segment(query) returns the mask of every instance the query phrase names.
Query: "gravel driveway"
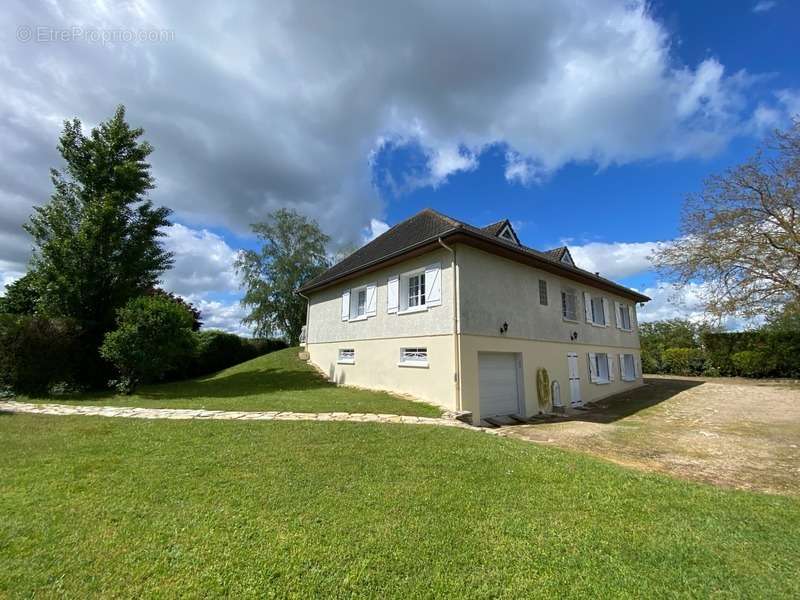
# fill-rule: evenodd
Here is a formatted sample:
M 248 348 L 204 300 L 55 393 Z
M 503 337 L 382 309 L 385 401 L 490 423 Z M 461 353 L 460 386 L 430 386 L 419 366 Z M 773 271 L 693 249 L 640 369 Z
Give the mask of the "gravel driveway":
M 505 433 L 528 440 L 586 452 L 618 463 L 646 470 L 660 471 L 688 479 L 732 487 L 784 494 L 800 495 L 800 384 L 785 382 L 762 382 L 739 379 L 712 379 L 651 376 L 645 379 L 646 385 L 636 390 L 599 402 L 588 411 L 554 421 L 504 428 Z

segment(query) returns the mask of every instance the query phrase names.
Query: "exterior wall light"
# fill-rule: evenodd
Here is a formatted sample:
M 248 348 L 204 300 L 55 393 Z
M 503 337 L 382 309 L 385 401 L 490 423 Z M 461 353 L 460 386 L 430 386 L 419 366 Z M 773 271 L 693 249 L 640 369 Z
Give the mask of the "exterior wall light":
M 506 322 L 504 322 L 502 326 L 500 328 L 500 334 L 503 334 L 507 332 L 508 330 L 508 323 Z

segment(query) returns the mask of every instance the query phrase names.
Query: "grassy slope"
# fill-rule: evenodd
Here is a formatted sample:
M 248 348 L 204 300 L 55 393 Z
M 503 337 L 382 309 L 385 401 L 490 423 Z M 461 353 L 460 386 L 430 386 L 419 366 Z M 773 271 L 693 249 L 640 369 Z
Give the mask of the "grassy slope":
M 577 454 L 466 431 L 430 427 L 335 423 L 181 422 L 21 415 L 0 415 L 0 565 L 0 595 L 204 596 L 208 595 L 257 596 L 409 597 L 636 596 L 798 597 L 800 593 L 800 502 L 796 499 L 725 490 L 627 470 Z
M 212 375 L 191 380 L 142 387 L 137 394 L 130 396 L 118 396 L 91 394 L 68 398 L 47 399 L 47 401 L 71 404 L 91 404 L 161 408 L 201 408 L 211 410 L 321 412 L 382 413 L 437 417 L 442 413 L 439 409 L 426 403 L 410 401 L 387 393 L 338 387 L 325 381 L 312 367 L 297 358 L 298 348 L 289 348 L 245 362 Z

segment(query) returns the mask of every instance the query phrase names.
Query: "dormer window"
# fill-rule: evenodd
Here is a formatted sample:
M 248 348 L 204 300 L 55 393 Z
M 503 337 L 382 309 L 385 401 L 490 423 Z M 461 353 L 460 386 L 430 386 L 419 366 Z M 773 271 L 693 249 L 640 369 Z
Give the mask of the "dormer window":
M 497 235 L 498 237 L 506 240 L 514 244 L 521 245 L 510 223 L 506 221 L 499 233 Z

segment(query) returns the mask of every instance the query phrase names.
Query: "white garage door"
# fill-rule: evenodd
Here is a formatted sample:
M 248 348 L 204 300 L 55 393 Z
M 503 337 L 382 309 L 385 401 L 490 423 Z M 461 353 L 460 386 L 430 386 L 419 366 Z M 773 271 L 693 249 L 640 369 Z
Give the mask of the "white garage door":
M 501 415 L 519 414 L 519 391 L 517 354 L 509 353 L 479 353 L 478 357 L 479 365 L 479 386 L 481 410 L 481 417 Z

